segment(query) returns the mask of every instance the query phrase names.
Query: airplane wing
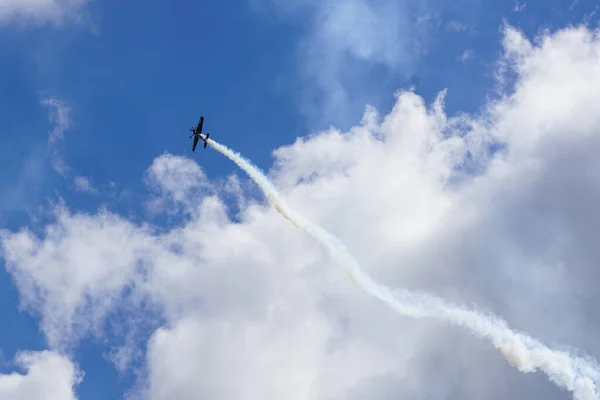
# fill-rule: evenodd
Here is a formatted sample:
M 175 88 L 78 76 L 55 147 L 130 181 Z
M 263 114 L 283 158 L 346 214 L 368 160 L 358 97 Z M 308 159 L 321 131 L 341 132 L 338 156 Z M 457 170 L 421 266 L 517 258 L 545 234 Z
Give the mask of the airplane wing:
M 195 151 L 195 149 L 197 145 L 199 140 L 199 136 L 195 135 L 197 136 L 194 136 L 193 147 L 192 146 L 192 151 Z
M 201 116 L 197 126 L 197 130 L 196 128 L 197 133 L 201 133 L 202 131 L 204 118 L 205 117 Z

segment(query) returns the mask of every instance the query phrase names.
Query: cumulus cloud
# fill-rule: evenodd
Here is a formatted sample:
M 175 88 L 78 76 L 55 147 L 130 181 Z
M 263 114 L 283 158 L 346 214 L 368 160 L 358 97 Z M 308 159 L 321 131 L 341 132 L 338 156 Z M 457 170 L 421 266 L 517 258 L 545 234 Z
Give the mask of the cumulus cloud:
M 188 209 L 195 209 L 197 206 L 197 196 L 200 195 L 202 190 L 207 190 L 211 188 L 204 173 L 197 163 L 187 158 L 176 156 L 169 154 L 164 154 L 154 160 L 147 172 L 146 176 L 148 185 L 156 192 L 156 197 L 148 203 L 149 208 L 156 212 L 164 210 L 171 213 L 175 212 L 181 207 Z
M 77 18 L 85 5 L 90 1 L 88 0 L 0 0 L 0 23 L 4 23 L 15 20 L 26 22 L 41 23 L 47 22 L 55 24 L 59 24 L 64 22 L 69 19 Z
M 21 303 L 27 309 L 40 310 L 42 317 L 41 327 L 47 335 L 50 346 L 57 348 L 67 348 L 69 343 L 98 328 L 98 323 L 122 295 L 122 291 L 131 281 L 133 273 L 138 267 L 139 252 L 143 252 L 152 245 L 143 242 L 150 239 L 139 228 L 108 212 L 103 212 L 94 216 L 71 213 L 60 206 L 54 210 L 57 224 L 47 228 L 43 242 L 28 229 L 9 236 L 3 236 L 3 241 L 6 245 L 4 255 L 8 271 L 12 273 L 21 291 Z M 120 247 L 127 242 L 127 250 Z
M 148 342 L 146 383 L 140 393 L 149 398 L 364 398 L 385 399 L 391 394 L 405 398 L 565 398 L 550 382 L 518 373 L 491 346 L 441 322 L 404 319 L 368 297 L 331 264 L 322 248 L 263 203 L 247 197 L 235 223 L 220 190 L 201 191 L 208 184 L 200 166 L 190 160 L 166 154 L 157 158 L 148 170 L 147 182 L 154 196 L 186 213 L 193 206 L 195 211 L 173 228 L 159 230 L 105 210 L 91 215 L 58 208 L 55 220 L 41 235 L 28 229 L 3 233 L 2 244 L 6 265 L 17 284 L 24 305 L 42 315 L 42 327 L 52 345 L 75 341 L 104 325 L 113 311 L 148 302 L 164 320 Z M 600 38 L 584 27 L 564 29 L 530 43 L 519 31 L 506 26 L 499 75 L 512 83 L 499 99 L 485 105 L 480 114 L 449 117 L 444 113 L 444 92 L 430 105 L 414 92 L 400 91 L 393 108 L 386 116 L 369 107 L 360 123 L 347 132 L 331 129 L 275 150 L 276 163 L 270 174 L 293 209 L 337 235 L 372 277 L 392 287 L 426 290 L 460 304 L 474 304 L 506 318 L 510 325 L 546 342 L 575 346 L 597 357 L 600 353 L 596 332 L 598 228 L 600 124 Z M 237 179 L 229 182 L 239 197 L 244 195 Z
M 16 364 L 28 372 L 24 374 L 15 372 L 10 374 L 0 375 L 0 398 L 8 400 L 77 400 L 74 390 L 83 378 L 83 374 L 79 371 L 78 367 L 65 357 L 53 352 L 45 351 L 41 352 L 25 352 L 17 355 Z

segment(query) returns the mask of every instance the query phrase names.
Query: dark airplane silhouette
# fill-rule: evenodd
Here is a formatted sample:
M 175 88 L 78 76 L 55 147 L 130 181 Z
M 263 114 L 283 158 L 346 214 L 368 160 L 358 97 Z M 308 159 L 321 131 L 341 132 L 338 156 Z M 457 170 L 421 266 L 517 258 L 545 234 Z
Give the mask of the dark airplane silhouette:
M 190 137 L 190 138 L 194 137 L 193 145 L 192 147 L 192 151 L 195 151 L 195 149 L 198 143 L 199 139 L 204 141 L 204 148 L 208 147 L 207 146 L 207 141 L 209 137 L 210 133 L 203 134 L 202 131 L 204 118 L 205 117 L 201 116 L 197 126 L 190 129 L 193 133 Z

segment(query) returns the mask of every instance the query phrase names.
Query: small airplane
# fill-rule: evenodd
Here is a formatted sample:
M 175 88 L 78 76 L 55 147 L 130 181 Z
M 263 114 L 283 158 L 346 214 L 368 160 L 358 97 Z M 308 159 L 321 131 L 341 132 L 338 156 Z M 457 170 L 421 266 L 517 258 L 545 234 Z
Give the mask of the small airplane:
M 194 137 L 192 151 L 195 151 L 195 149 L 198 143 L 199 139 L 203 140 L 205 149 L 207 146 L 207 141 L 210 135 L 210 133 L 203 134 L 202 131 L 204 118 L 205 117 L 201 116 L 197 126 L 190 129 L 193 133 L 190 137 L 190 138 Z

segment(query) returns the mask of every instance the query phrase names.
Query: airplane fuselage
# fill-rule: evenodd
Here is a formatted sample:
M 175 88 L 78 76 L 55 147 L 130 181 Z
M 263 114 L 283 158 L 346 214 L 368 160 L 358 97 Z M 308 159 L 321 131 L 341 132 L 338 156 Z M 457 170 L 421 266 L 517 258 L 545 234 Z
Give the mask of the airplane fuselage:
M 201 140 L 205 142 L 206 142 L 207 138 L 205 134 L 203 133 L 199 133 L 195 131 L 193 132 L 193 136 L 195 136 L 199 138 Z
M 192 151 L 195 151 L 196 146 L 198 142 L 198 140 L 202 140 L 204 142 L 204 146 L 202 147 L 206 148 L 208 143 L 207 143 L 210 133 L 207 132 L 206 134 L 202 133 L 202 130 L 204 117 L 201 116 L 197 127 L 192 126 L 191 131 L 193 132 L 190 138 L 194 137 L 194 141 L 192 147 Z

